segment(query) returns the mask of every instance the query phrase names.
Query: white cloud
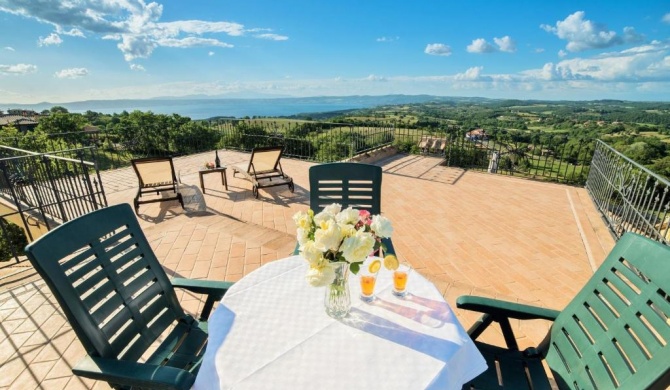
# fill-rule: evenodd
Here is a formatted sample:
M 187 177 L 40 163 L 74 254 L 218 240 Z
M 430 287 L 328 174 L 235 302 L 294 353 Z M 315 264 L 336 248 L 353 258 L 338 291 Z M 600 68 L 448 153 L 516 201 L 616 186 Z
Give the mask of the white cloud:
M 271 28 L 248 28 L 238 23 L 222 21 L 183 20 L 160 22 L 163 12 L 163 6 L 154 1 L 138 0 L 102 0 L 94 1 L 72 0 L 66 1 L 54 0 L 27 1 L 23 0 L 0 0 L 0 11 L 31 18 L 55 27 L 55 33 L 46 38 L 40 38 L 42 44 L 60 44 L 60 35 L 83 37 L 90 35 L 100 36 L 105 40 L 116 40 L 118 48 L 129 62 L 137 58 L 148 58 L 157 47 L 188 47 L 199 46 L 234 47 L 230 44 L 225 43 L 216 37 L 201 37 L 206 34 L 225 34 L 232 37 L 238 37 L 252 34 L 256 38 L 276 41 L 287 40 L 286 36 L 271 33 Z
M 662 21 L 665 23 L 670 24 L 670 13 L 667 13 L 663 16 Z
M 159 23 L 157 27 L 165 32 L 169 36 L 177 36 L 181 33 L 193 34 L 200 35 L 208 33 L 223 33 L 232 36 L 240 36 L 244 34 L 245 30 L 243 25 L 238 23 L 222 22 L 213 22 L 194 20 L 187 20 L 185 21 L 179 21 Z M 157 20 L 160 16 L 158 14 Z
M 10 51 L 14 52 L 16 50 L 13 47 L 7 46 L 3 48 L 5 49 L 4 50 Z
M 158 45 L 166 47 L 172 47 L 183 48 L 203 46 L 212 46 L 228 48 L 233 47 L 233 45 L 214 39 L 207 38 L 187 37 L 188 38 L 177 39 L 169 38 L 161 39 L 157 41 Z
M 371 74 L 364 79 L 364 80 L 368 81 L 379 82 L 387 81 L 387 78 L 383 77 L 384 76 L 379 76 L 372 74 Z
M 430 55 L 445 56 L 449 56 L 453 53 L 450 46 L 439 43 L 435 43 L 433 44 L 428 44 L 425 49 L 424 51 L 425 53 Z
M 38 42 L 39 47 L 53 45 L 59 46 L 62 42 L 62 40 L 59 35 L 55 33 L 51 33 L 50 35 L 45 38 L 40 36 Z
M 157 41 L 145 36 L 122 35 L 122 42 L 116 45 L 124 54 L 125 61 L 131 61 L 137 58 L 148 58 L 158 45 Z
M 0 74 L 24 74 L 33 73 L 37 71 L 37 66 L 30 64 L 0 65 Z
M 85 68 L 70 68 L 68 69 L 64 69 L 57 72 L 53 75 L 57 78 L 64 79 L 73 79 L 83 77 L 88 75 L 88 70 Z
M 258 34 L 254 36 L 257 38 L 276 41 L 284 41 L 290 39 L 286 36 L 270 33 L 266 33 L 264 34 Z
M 472 67 L 468 69 L 463 73 L 456 74 L 454 77 L 455 80 L 462 80 L 475 81 L 480 80 L 482 79 L 481 74 L 483 67 L 479 66 L 480 67 Z
M 214 56 L 215 54 L 215 52 L 211 51 L 209 51 L 208 54 L 208 56 Z
M 76 28 L 73 28 L 69 30 L 64 30 L 61 28 L 57 26 L 57 33 L 70 36 L 85 38 L 85 37 L 84 33 L 80 30 Z
M 648 44 L 617 52 L 606 53 L 592 58 L 578 58 L 563 60 L 555 64 L 546 64 L 542 70 L 530 70 L 520 74 L 526 77 L 545 79 L 547 74 L 552 74 L 552 80 L 591 80 L 599 82 L 623 82 L 628 83 L 670 81 L 670 43 L 660 43 Z
M 564 58 L 568 56 L 568 53 L 564 50 L 562 49 L 558 51 L 558 55 L 560 58 Z
M 399 40 L 399 38 L 398 36 L 394 37 L 389 37 L 383 36 L 385 37 L 380 37 L 376 39 L 376 42 L 393 42 Z
M 537 48 L 533 51 L 536 53 L 542 53 L 546 50 L 543 48 Z
M 494 43 L 498 46 L 499 50 L 503 52 L 507 52 L 511 53 L 516 52 L 516 45 L 515 41 L 510 38 L 512 37 L 506 36 L 505 36 L 501 38 L 494 38 Z
M 646 37 L 642 34 L 637 33 L 633 27 L 624 27 L 623 41 L 626 43 L 640 43 L 644 41 L 645 38 Z
M 557 21 L 555 27 L 544 24 L 540 26 L 544 30 L 554 34 L 559 38 L 567 41 L 566 50 L 573 52 L 578 52 L 593 49 L 602 49 L 626 43 L 640 43 L 645 37 L 637 33 L 633 27 L 625 27 L 623 35 L 619 35 L 614 31 L 609 31 L 606 25 L 583 19 L 585 15 L 584 11 L 577 11 L 561 21 Z
M 136 71 L 144 71 L 146 70 L 142 65 L 138 64 L 131 63 L 129 66 L 131 70 Z
M 495 51 L 495 48 L 483 38 L 473 40 L 471 44 L 467 46 L 467 51 L 471 53 L 489 53 Z

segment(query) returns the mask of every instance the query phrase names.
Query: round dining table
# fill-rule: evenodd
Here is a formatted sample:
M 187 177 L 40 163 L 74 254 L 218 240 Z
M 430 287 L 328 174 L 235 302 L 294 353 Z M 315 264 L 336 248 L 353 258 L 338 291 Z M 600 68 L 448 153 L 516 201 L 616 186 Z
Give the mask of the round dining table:
M 298 255 L 266 264 L 244 277 L 230 288 L 209 319 L 209 339 L 204 358 L 193 388 L 197 390 L 218 389 L 459 389 L 467 382 L 486 370 L 485 361 L 447 303 L 434 285 L 414 270 L 409 276 L 406 296 L 402 298 L 392 295 L 392 272 L 382 268 L 377 277 L 374 301 L 367 303 L 361 300 L 358 276 L 350 274 L 349 279 L 352 306 L 348 316 L 336 320 L 326 314 L 324 306 L 325 287 L 311 287 L 306 280 L 307 262 Z

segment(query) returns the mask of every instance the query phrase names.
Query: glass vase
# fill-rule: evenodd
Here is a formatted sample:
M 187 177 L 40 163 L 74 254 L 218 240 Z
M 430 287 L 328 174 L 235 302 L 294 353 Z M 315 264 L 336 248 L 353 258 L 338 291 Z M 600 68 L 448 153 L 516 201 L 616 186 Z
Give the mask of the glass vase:
M 338 262 L 332 264 L 335 275 L 335 277 L 332 283 L 326 287 L 325 297 L 324 302 L 326 313 L 333 318 L 340 319 L 344 317 L 349 313 L 351 306 L 349 287 L 348 282 L 349 264 L 345 262 Z

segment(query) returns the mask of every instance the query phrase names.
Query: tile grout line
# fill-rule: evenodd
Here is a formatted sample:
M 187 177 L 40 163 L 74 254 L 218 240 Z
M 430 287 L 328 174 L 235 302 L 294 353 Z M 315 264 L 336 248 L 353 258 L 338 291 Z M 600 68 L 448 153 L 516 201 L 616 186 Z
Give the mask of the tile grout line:
M 587 239 L 584 231 L 582 227 L 581 221 L 577 213 L 575 208 L 574 203 L 570 194 L 570 189 L 565 189 L 566 193 L 570 206 L 573 216 L 576 222 L 577 227 L 588 258 L 591 269 L 595 273 L 597 268 L 594 261 L 590 246 Z

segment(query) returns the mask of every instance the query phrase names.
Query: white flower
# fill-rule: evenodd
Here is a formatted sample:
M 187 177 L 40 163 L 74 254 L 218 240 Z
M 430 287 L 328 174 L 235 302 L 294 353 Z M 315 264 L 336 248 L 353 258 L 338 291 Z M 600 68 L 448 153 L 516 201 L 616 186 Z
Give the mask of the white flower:
M 335 216 L 329 213 L 324 210 L 314 216 L 314 222 L 316 226 L 317 229 L 321 228 L 322 230 L 324 227 L 324 223 L 330 221 L 335 221 Z
M 336 219 L 340 224 L 356 224 L 359 220 L 359 211 L 350 207 L 337 214 Z
M 302 246 L 309 238 L 309 231 L 305 229 L 299 228 L 297 230 L 297 240 L 300 246 L 301 245 Z
M 325 248 L 319 246 L 313 241 L 307 241 L 300 246 L 300 253 L 310 264 L 310 266 L 315 266 L 319 264 L 325 260 L 323 256 Z
M 356 234 L 357 230 L 356 231 L 355 225 L 349 224 L 339 223 L 340 230 L 343 238 L 350 237 Z
M 309 284 L 315 287 L 320 287 L 328 285 L 332 283 L 335 278 L 335 273 L 333 269 L 328 262 L 324 262 L 323 264 L 315 267 L 310 267 L 307 273 L 306 278 Z
M 337 251 L 339 247 L 342 240 L 342 233 L 339 226 L 334 219 L 325 221 L 321 224 L 320 229 L 315 230 L 314 240 L 317 246 L 324 248 L 326 250 L 332 250 Z
M 335 203 L 332 204 L 324 208 L 323 212 L 327 213 L 333 216 L 336 216 L 341 210 L 342 205 Z
M 361 228 L 354 236 L 346 238 L 343 243 L 341 248 L 342 254 L 349 263 L 360 262 L 364 261 L 374 248 L 375 242 L 376 242 L 374 236 L 370 233 L 365 232 Z
M 370 227 L 378 237 L 387 238 L 391 236 L 393 232 L 393 228 L 390 221 L 386 218 L 380 215 L 376 215 L 372 217 L 372 221 Z
M 308 212 L 302 211 L 300 211 L 293 216 L 293 219 L 296 225 L 299 229 L 310 230 L 312 227 L 312 219 Z

